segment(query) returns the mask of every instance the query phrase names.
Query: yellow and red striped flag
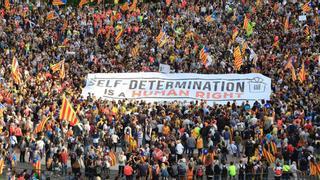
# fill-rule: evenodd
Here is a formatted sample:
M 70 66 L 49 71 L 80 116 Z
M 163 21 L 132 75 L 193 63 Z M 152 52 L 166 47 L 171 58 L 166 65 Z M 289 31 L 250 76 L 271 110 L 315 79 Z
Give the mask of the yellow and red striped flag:
M 64 95 L 63 97 L 62 104 L 61 106 L 59 118 L 60 120 L 64 120 L 68 121 L 71 126 L 73 126 L 77 124 L 78 123 L 77 112 L 73 109 L 71 104 Z M 80 106 L 78 106 L 78 110 L 76 111 L 78 111 Z
M 265 159 L 266 157 L 266 159 L 270 164 L 275 162 L 275 157 L 268 151 L 264 148 L 263 147 L 262 155 Z
M 55 13 L 56 12 L 52 11 L 48 13 L 47 16 L 47 20 L 51 20 L 55 19 Z
M 160 44 L 161 42 L 161 40 L 165 34 L 162 30 L 163 29 L 161 29 L 158 36 L 156 38 L 157 43 Z
M 45 126 L 45 125 L 47 122 L 49 118 L 47 117 L 46 117 L 42 119 L 37 125 L 34 131 L 35 134 L 42 132 Z
M 233 52 L 234 60 L 234 65 L 236 70 L 240 70 L 240 66 L 241 67 L 243 63 L 241 53 L 240 48 L 239 46 L 235 48 Z
M 287 32 L 288 32 L 289 28 L 289 17 L 288 15 L 284 23 L 284 31 Z
M 243 29 L 245 29 L 247 31 L 249 23 L 249 20 L 245 14 L 245 16 L 243 24 Z
M 18 68 L 19 68 L 18 60 L 14 57 L 13 57 L 11 70 L 12 72 L 12 76 L 15 83 L 19 84 L 21 81 L 21 75 Z
M 50 68 L 53 72 L 54 73 L 60 70 L 61 68 L 62 62 L 63 64 L 63 60 L 59 62 L 50 66 Z
M 88 3 L 90 1 L 86 0 L 80 0 L 79 5 L 80 8 L 84 7 L 82 6 Z
M 4 5 L 4 6 L 6 10 L 10 10 L 10 1 L 9 0 L 5 0 Z
M 292 80 L 295 81 L 296 81 L 297 78 L 296 77 L 295 69 L 293 65 L 291 60 L 290 59 L 284 68 L 284 70 L 289 69 L 291 73 L 292 77 Z
M 299 75 L 299 79 L 301 83 L 305 83 L 304 82 L 306 79 L 306 74 L 305 67 L 304 63 L 303 63 L 298 75 Z
M 116 154 L 112 151 L 110 151 L 109 154 L 109 156 L 111 160 L 110 164 L 111 166 L 115 166 L 117 162 Z
M 310 35 L 310 32 L 309 27 L 310 26 L 306 25 L 304 31 L 305 35 L 308 36 Z
M 131 53 L 132 57 L 137 57 L 139 54 L 139 47 L 137 44 L 133 49 L 132 47 Z
M 120 31 L 117 35 L 115 39 L 115 42 L 118 43 L 122 36 L 124 32 L 123 28 L 121 27 Z
M 234 42 L 238 34 L 239 33 L 237 28 L 234 28 L 233 31 L 232 38 L 232 42 Z
M 310 2 L 312 1 L 310 1 L 308 2 L 302 6 L 302 11 L 306 13 L 310 11 L 311 11 Z
M 65 72 L 64 61 L 63 59 L 61 66 L 60 72 L 59 73 L 59 77 L 62 79 L 66 78 L 65 77 Z
M 202 62 L 202 64 L 204 64 L 205 65 L 207 61 L 208 57 L 208 53 L 204 45 L 203 48 L 200 50 L 199 57 Z
M 4 167 L 5 167 L 5 163 L 3 157 L 0 161 L 0 175 L 2 175 Z

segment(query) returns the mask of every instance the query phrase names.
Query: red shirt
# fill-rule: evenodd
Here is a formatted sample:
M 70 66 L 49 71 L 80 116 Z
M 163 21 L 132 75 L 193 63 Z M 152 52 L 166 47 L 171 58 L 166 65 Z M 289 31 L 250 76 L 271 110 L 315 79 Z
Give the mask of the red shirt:
M 61 162 L 64 164 L 67 164 L 68 158 L 68 153 L 66 152 L 62 152 L 60 155 Z

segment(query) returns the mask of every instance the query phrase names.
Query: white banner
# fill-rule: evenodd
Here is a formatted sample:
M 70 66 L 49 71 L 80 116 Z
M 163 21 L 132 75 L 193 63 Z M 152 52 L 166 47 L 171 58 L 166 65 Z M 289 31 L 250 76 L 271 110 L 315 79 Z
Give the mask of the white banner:
M 186 101 L 205 100 L 209 104 L 224 104 L 235 100 L 239 103 L 248 100 L 251 104 L 256 100 L 269 100 L 271 93 L 271 79 L 260 74 L 214 74 L 206 75 L 202 74 L 180 73 L 162 74 L 164 73 L 98 73 L 96 74 L 88 74 L 86 86 L 83 89 L 82 95 L 86 97 L 90 94 L 98 98 L 109 100 L 129 99 L 130 100 L 143 100 L 148 102 L 163 101 Z

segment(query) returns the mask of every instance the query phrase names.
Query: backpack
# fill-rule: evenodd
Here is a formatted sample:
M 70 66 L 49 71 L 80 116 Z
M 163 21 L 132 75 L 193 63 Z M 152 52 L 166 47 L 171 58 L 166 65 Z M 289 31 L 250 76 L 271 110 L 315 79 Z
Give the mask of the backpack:
M 203 169 L 201 165 L 197 170 L 197 175 L 198 177 L 202 177 L 203 175 Z
M 154 165 L 152 167 L 152 174 L 155 175 L 159 175 L 160 172 L 160 168 L 158 166 Z
M 179 172 L 178 171 L 177 165 L 173 165 L 169 167 L 168 170 L 169 174 L 173 177 L 174 177 L 178 176 Z
M 239 166 L 239 174 L 244 174 L 245 172 L 245 166 L 241 164 Z
M 183 165 L 179 164 L 178 167 L 178 174 L 183 175 L 187 174 L 186 173 L 186 169 Z
M 222 169 L 222 171 L 221 175 L 223 176 L 227 176 L 228 172 L 227 167 L 224 165 Z

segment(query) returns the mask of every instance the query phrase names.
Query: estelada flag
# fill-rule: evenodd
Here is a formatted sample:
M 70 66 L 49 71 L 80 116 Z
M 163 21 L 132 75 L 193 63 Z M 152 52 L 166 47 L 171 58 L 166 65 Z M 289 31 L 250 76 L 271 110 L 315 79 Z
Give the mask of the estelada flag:
M 62 103 L 60 111 L 59 119 L 61 120 L 65 120 L 69 122 L 71 126 L 73 126 L 77 124 L 78 122 L 77 112 L 73 110 L 71 103 L 69 102 L 65 96 L 64 94 L 63 96 Z M 80 106 L 79 105 L 77 110 L 78 111 Z

